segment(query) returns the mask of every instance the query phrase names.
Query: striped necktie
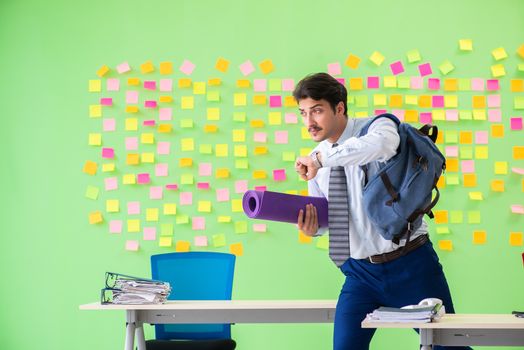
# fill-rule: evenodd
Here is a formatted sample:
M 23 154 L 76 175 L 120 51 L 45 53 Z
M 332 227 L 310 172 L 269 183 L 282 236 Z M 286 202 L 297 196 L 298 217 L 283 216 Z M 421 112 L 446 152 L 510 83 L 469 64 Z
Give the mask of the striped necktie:
M 331 167 L 328 194 L 328 213 L 329 235 L 329 255 L 338 268 L 350 257 L 349 230 L 349 214 L 348 193 L 346 175 L 343 166 Z M 334 144 L 333 147 L 339 146 Z

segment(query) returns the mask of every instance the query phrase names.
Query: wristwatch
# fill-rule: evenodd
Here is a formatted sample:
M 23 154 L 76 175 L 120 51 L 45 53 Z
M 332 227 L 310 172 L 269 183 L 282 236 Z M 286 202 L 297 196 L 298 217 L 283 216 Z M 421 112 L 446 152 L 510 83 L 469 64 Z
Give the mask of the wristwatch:
M 311 157 L 316 168 L 321 168 L 323 167 L 321 162 L 320 161 L 318 157 L 318 154 L 321 152 L 316 152 L 312 154 Z

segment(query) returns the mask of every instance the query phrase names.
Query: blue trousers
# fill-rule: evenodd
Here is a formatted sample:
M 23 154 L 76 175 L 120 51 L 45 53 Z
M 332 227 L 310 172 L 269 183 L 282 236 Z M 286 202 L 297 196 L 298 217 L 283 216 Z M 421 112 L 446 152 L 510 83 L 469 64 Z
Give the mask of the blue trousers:
M 340 268 L 346 277 L 337 304 L 334 325 L 334 350 L 367 350 L 376 329 L 361 328 L 361 323 L 368 313 L 381 306 L 400 307 L 411 304 L 417 304 L 423 299 L 431 297 L 442 299 L 447 313 L 455 313 L 448 285 L 437 255 L 430 241 L 427 241 L 424 245 L 409 253 L 390 262 L 379 264 L 373 264 L 365 260 L 348 259 Z M 471 349 L 467 347 L 449 347 L 435 346 L 433 350 L 454 349 Z

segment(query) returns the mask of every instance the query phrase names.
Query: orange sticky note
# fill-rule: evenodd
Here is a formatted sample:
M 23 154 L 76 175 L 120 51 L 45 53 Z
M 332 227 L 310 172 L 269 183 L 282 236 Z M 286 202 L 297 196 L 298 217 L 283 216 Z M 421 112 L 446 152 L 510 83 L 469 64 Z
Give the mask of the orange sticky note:
M 211 86 L 217 86 L 221 85 L 221 79 L 219 78 L 210 78 L 212 79 L 208 79 L 208 85 Z
M 172 130 L 172 125 L 170 124 L 160 124 L 158 127 L 158 132 L 161 133 L 170 133 Z
M 524 92 L 524 79 L 512 79 L 511 82 L 510 92 Z
M 173 70 L 173 67 L 172 62 L 161 62 L 160 65 L 160 74 L 165 75 L 172 74 Z
M 452 251 L 453 249 L 453 245 L 451 240 L 439 240 L 438 243 L 440 249 L 446 251 Z
M 524 146 L 514 146 L 513 149 L 513 159 L 517 160 L 521 160 L 524 159 Z
M 458 80 L 453 78 L 449 78 L 444 80 L 444 91 L 457 91 L 458 89 Z
M 504 137 L 504 125 L 502 124 L 495 124 L 491 125 L 491 136 L 495 138 L 500 138 Z
M 126 110 L 124 110 L 128 113 L 137 113 L 139 110 L 138 106 L 126 106 Z
M 274 66 L 271 60 L 268 59 L 261 62 L 259 65 L 260 68 L 264 74 L 268 74 L 272 72 L 274 70 Z
M 504 180 L 492 180 L 490 186 L 492 191 L 495 192 L 504 192 L 505 190 L 504 185 Z
M 350 78 L 349 81 L 349 89 L 352 90 L 362 90 L 364 87 L 362 78 Z
M 101 211 L 94 211 L 96 212 L 91 212 L 89 215 L 89 223 L 91 224 L 95 224 L 103 222 L 103 219 Z
M 216 133 L 218 130 L 218 126 L 213 124 L 208 124 L 204 125 L 204 132 L 209 133 Z
M 100 77 L 102 77 L 109 72 L 110 69 L 109 68 L 107 65 L 103 65 L 97 72 L 96 74 Z
M 250 126 L 253 128 L 263 128 L 264 126 L 264 121 L 262 120 L 257 120 L 255 119 L 250 121 Z
M 215 67 L 215 69 L 225 73 L 228 69 L 230 61 L 229 63 L 229 61 L 225 59 L 220 57 L 217 61 Z
M 473 244 L 478 244 L 476 245 L 485 244 L 486 242 L 487 236 L 486 231 L 474 231 L 473 234 Z
M 446 210 L 436 210 L 435 212 L 434 210 L 435 222 L 436 224 L 447 223 L 448 223 L 448 211 Z
M 305 243 L 305 244 L 313 242 L 312 241 L 312 237 L 304 234 L 300 229 L 298 232 L 298 239 L 299 243 Z
M 265 105 L 267 102 L 267 97 L 264 95 L 254 95 L 252 99 L 254 105 Z
M 230 245 L 230 253 L 235 255 L 236 256 L 242 256 L 243 254 L 243 247 L 242 243 L 234 243 Z
M 162 103 L 169 103 L 173 102 L 173 100 L 172 96 L 171 96 L 164 95 L 159 97 L 159 102 Z
M 473 108 L 486 108 L 486 97 L 484 96 L 473 96 L 472 99 L 472 104 Z
M 254 154 L 257 155 L 263 155 L 268 153 L 268 148 L 264 146 L 256 146 L 254 150 Z
M 477 185 L 477 181 L 476 174 L 463 174 L 463 181 L 464 187 L 476 187 Z
M 146 62 L 140 65 L 141 71 L 143 74 L 150 73 L 154 71 L 154 67 L 152 62 L 150 61 L 146 61 Z
M 91 175 L 95 175 L 97 171 L 97 163 L 92 161 L 88 161 L 90 160 L 86 161 L 83 168 L 83 172 L 88 174 Z
M 509 243 L 512 246 L 522 246 L 523 244 L 523 233 L 521 232 L 510 232 Z
M 241 79 L 237 80 L 237 87 L 240 88 L 249 88 L 250 86 L 250 80 L 244 79 Z
M 139 154 L 132 153 L 128 153 L 126 159 L 126 164 L 129 165 L 138 165 L 140 162 L 140 158 Z
M 140 79 L 135 77 L 130 77 L 129 79 L 128 77 L 127 84 L 131 86 L 135 86 L 140 84 Z
M 188 241 L 177 241 L 176 244 L 175 251 L 178 252 L 189 252 L 190 248 L 190 242 Z
M 446 172 L 458 172 L 459 168 L 459 160 L 455 158 L 451 158 L 446 160 Z
M 459 143 L 462 144 L 472 144 L 473 142 L 473 133 L 470 131 L 460 131 L 459 136 Z
M 265 179 L 267 176 L 266 172 L 263 170 L 256 170 L 254 171 L 253 172 L 253 179 Z
M 179 161 L 179 166 L 182 167 L 191 167 L 193 163 L 193 159 L 191 158 L 181 158 Z
M 357 69 L 361 60 L 358 56 L 351 54 L 349 54 L 345 62 L 345 63 L 348 67 L 353 69 Z
M 229 178 L 230 173 L 228 169 L 226 168 L 220 168 L 215 171 L 215 177 L 218 178 Z
M 180 80 L 179 78 L 178 84 L 179 88 L 187 88 L 192 86 L 192 82 L 190 78 L 181 78 Z
M 517 52 L 520 57 L 524 59 L 524 44 L 523 44 L 517 49 L 516 53 Z

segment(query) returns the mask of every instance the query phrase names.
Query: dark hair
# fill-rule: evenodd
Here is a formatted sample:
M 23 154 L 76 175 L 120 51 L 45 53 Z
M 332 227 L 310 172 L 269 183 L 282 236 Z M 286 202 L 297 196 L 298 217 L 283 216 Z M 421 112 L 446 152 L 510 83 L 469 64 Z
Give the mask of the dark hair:
M 347 115 L 347 91 L 343 84 L 327 73 L 317 73 L 315 74 L 311 74 L 302 79 L 295 88 L 293 92 L 294 97 L 297 102 L 306 98 L 311 98 L 315 100 L 320 100 L 322 99 L 327 100 L 335 112 L 337 104 L 342 101 L 344 105 L 344 115 Z

